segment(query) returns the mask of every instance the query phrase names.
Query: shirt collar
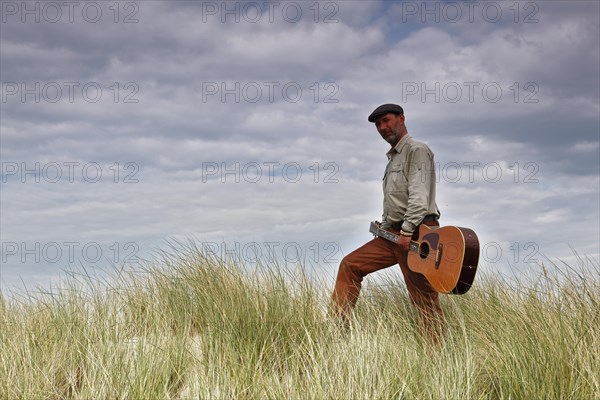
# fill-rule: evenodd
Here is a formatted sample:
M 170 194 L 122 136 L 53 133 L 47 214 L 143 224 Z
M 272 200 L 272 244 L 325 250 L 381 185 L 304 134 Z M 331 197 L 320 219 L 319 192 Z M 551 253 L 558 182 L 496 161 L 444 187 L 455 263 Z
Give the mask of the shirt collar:
M 400 153 L 402 148 L 409 140 L 411 138 L 409 134 L 407 133 L 406 135 L 401 138 L 397 144 L 386 153 L 387 158 L 390 160 L 394 153 Z

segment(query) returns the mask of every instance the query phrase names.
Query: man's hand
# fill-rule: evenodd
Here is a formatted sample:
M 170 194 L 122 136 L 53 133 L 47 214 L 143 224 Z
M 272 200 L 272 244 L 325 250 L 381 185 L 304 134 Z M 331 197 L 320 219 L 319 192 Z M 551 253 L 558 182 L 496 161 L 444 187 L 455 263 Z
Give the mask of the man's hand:
M 400 237 L 399 243 L 398 243 L 402 251 L 407 252 L 409 251 L 409 247 L 411 240 L 411 236 L 406 236 L 401 234 Z

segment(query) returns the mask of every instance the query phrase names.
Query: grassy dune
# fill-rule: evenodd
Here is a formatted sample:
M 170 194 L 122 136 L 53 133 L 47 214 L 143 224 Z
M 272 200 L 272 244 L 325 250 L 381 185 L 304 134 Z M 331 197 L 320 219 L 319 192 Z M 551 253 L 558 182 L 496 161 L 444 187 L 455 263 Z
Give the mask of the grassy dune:
M 595 260 L 590 268 L 549 265 L 540 268 L 539 276 L 505 281 L 481 271 L 472 290 L 464 296 L 443 296 L 442 302 L 449 325 L 446 338 L 433 349 L 418 334 L 415 313 L 400 282 L 365 285 L 349 331 L 339 330 L 326 312 L 331 286 L 309 279 L 300 269 L 285 272 L 275 266 L 259 266 L 253 270 L 225 263 L 206 254 L 190 243 L 174 250 L 141 272 L 116 275 L 112 283 L 84 276 L 73 277 L 60 289 L 27 297 L 12 295 L 0 296 L 0 399 L 113 398 L 147 399 L 212 398 L 471 399 L 600 399 L 600 268 Z

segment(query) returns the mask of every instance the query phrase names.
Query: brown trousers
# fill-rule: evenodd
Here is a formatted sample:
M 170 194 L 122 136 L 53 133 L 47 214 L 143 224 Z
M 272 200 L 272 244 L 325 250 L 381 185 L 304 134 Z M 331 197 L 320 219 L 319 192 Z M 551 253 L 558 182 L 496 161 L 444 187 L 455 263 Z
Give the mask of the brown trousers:
M 400 250 L 399 246 L 382 238 L 377 237 L 346 256 L 341 261 L 332 297 L 334 308 L 337 315 L 346 322 L 358 299 L 363 278 L 370 273 L 398 264 L 402 272 L 411 301 L 416 307 L 419 313 L 421 326 L 425 333 L 435 340 L 439 332 L 443 330 L 445 325 L 443 313 L 439 301 L 439 295 L 430 285 L 424 276 L 410 270 L 407 261 L 408 252 Z M 439 226 L 438 222 L 428 221 L 424 224 L 431 226 Z

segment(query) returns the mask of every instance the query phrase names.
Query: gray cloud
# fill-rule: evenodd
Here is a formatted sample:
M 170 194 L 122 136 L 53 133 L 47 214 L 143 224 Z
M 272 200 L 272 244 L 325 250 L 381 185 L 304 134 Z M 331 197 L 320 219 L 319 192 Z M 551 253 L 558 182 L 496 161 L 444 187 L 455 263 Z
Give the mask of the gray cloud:
M 600 108 L 598 4 L 589 2 L 537 2 L 536 23 L 514 23 L 506 2 L 501 4 L 506 18 L 494 24 L 485 20 L 427 23 L 411 17 L 403 23 L 403 3 L 390 2 L 321 2 L 318 23 L 308 3 L 302 3 L 304 18 L 292 24 L 279 14 L 272 21 L 220 23 L 220 15 L 207 15 L 201 2 L 138 2 L 137 23 L 123 24 L 124 8 L 117 24 L 108 3 L 101 3 L 104 17 L 95 25 L 84 20 L 32 23 L 13 18 L 0 26 L 2 86 L 1 122 L 2 162 L 28 166 L 70 162 L 98 162 L 109 179 L 114 164 L 136 163 L 140 183 L 129 185 L 104 180 L 96 184 L 77 182 L 21 182 L 20 172 L 2 178 L 2 241 L 99 240 L 135 241 L 147 248 L 168 236 L 198 235 L 207 240 L 270 240 L 274 237 L 306 243 L 337 243 L 344 254 L 368 239 L 367 222 L 380 216 L 380 185 L 387 147 L 366 117 L 374 107 L 385 102 L 404 103 L 409 132 L 432 147 L 440 165 L 439 204 L 447 224 L 473 225 L 486 243 L 501 243 L 506 250 L 511 243 L 536 243 L 551 256 L 568 254 L 565 242 L 598 255 L 598 199 Z M 207 166 L 250 168 L 266 163 L 301 165 L 304 179 L 292 184 L 281 177 L 273 182 L 248 182 L 252 176 L 222 183 L 220 174 L 203 183 Z M 21 99 L 21 83 L 32 89 L 38 81 L 40 102 L 30 94 Z M 92 83 L 90 97 L 99 86 L 103 96 L 94 103 L 81 90 Z M 498 164 L 504 179 L 492 183 L 485 180 Z M 57 102 L 48 101 L 57 83 L 63 94 Z M 595 223 L 577 230 L 580 214 Z M 456 182 L 450 174 L 459 164 L 463 177 Z M 333 11 L 338 22 L 323 23 L 326 13 Z M 468 181 L 468 165 L 474 165 L 475 181 Z M 333 171 L 337 183 L 322 182 Z M 76 82 L 71 102 L 68 82 Z M 314 182 L 315 167 L 319 169 L 319 182 Z M 299 86 L 303 96 L 294 97 Z M 528 176 L 537 182 L 523 182 Z

